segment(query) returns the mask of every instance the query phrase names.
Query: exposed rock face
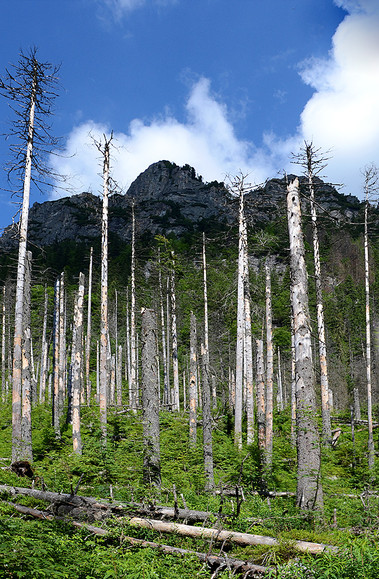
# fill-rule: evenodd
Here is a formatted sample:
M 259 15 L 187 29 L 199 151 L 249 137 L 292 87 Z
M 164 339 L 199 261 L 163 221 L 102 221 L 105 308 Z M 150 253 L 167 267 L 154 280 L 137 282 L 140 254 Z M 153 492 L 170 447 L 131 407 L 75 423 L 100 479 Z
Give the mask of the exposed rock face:
M 167 161 L 160 161 L 153 164 L 134 181 L 125 195 L 115 194 L 109 198 L 109 231 L 125 242 L 129 242 L 131 238 L 131 205 L 134 198 L 137 226 L 139 236 L 145 233 L 181 236 L 187 232 L 201 230 L 214 224 L 220 226 L 237 224 L 238 202 L 222 183 L 214 182 L 206 184 L 196 174 L 194 169 L 188 165 L 181 167 Z M 88 193 L 81 194 L 42 203 L 34 203 L 30 210 L 28 239 L 33 245 L 44 247 L 67 240 L 88 242 L 100 236 L 101 228 L 101 198 Z M 276 218 L 279 212 L 285 215 L 286 183 L 284 179 L 274 179 L 246 195 L 246 213 L 250 224 L 263 224 Z M 353 219 L 360 209 L 360 202 L 354 197 L 346 197 L 337 193 L 334 188 L 320 182 L 321 186 L 318 195 L 318 202 L 337 218 Z M 14 249 L 17 245 L 17 226 L 9 226 L 0 239 L 0 250 L 7 251 Z

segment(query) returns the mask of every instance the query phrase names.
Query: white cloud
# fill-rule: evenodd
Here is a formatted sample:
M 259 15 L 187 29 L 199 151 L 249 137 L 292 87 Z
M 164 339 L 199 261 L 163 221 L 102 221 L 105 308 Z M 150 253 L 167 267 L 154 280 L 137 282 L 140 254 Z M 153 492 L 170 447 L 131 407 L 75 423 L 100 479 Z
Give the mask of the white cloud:
M 337 4 L 350 12 L 341 23 L 334 34 L 332 50 L 327 60 L 315 60 L 307 62 L 301 73 L 304 81 L 317 90 L 306 105 L 301 115 L 300 133 L 306 140 L 312 140 L 319 147 L 332 150 L 332 158 L 327 169 L 329 178 L 336 182 L 344 181 L 346 185 L 346 192 L 360 193 L 362 179 L 360 168 L 371 162 L 378 162 L 379 148 L 379 8 L 379 0 L 335 0 Z
M 120 19 L 124 15 L 145 5 L 166 6 L 166 5 L 175 4 L 177 0 L 97 0 L 99 4 L 103 5 L 110 10 L 116 19 Z
M 127 134 L 115 134 L 119 150 L 113 153 L 114 177 L 125 188 L 152 163 L 165 158 L 180 165 L 189 163 L 207 180 L 224 180 L 227 174 L 236 174 L 239 170 L 250 175 L 249 180 L 258 183 L 273 177 L 283 170 L 294 172 L 299 169 L 290 164 L 290 152 L 297 152 L 304 141 L 312 141 L 317 148 L 332 152 L 325 174 L 330 182 L 346 184 L 344 192 L 360 195 L 362 188 L 361 168 L 372 162 L 379 163 L 379 0 L 335 0 L 336 4 L 349 12 L 334 33 L 331 52 L 325 60 L 313 59 L 302 64 L 301 77 L 315 91 L 300 115 L 298 130 L 292 135 L 280 138 L 272 133 L 263 134 L 263 147 L 258 148 L 251 142 L 240 140 L 236 135 L 226 106 L 212 94 L 209 79 L 202 78 L 193 85 L 186 104 L 186 121 L 181 123 L 167 112 L 163 117 L 146 122 L 136 119 L 131 122 Z M 66 160 L 55 160 L 55 168 L 64 173 L 77 173 L 75 190 L 101 190 L 100 168 L 96 152 L 87 134 L 91 131 L 97 137 L 110 129 L 87 121 L 73 130 L 67 142 L 67 154 L 75 156 Z M 122 0 L 126 3 L 133 0 Z
M 135 119 L 130 123 L 128 133 L 115 133 L 114 143 L 117 148 L 112 151 L 113 176 L 120 186 L 125 190 L 135 178 L 151 164 L 157 161 L 166 159 L 179 165 L 191 164 L 206 181 L 216 180 L 224 180 L 227 174 L 235 174 L 239 171 L 250 174 L 250 180 L 260 182 L 275 174 L 275 162 L 248 142 L 239 140 L 236 136 L 232 125 L 228 119 L 228 112 L 225 105 L 220 103 L 211 93 L 209 80 L 202 78 L 192 88 L 186 106 L 187 117 L 186 122 L 181 123 L 168 114 L 163 118 L 153 120 L 148 124 L 139 119 Z M 52 157 L 54 168 L 60 173 L 73 175 L 71 181 L 74 192 L 89 190 L 95 193 L 101 191 L 101 163 L 98 152 L 93 143 L 92 137 L 99 140 L 104 133 L 109 134 L 110 128 L 88 121 L 74 128 L 67 141 L 65 154 L 66 158 Z M 62 192 L 56 191 L 54 197 L 61 196 Z

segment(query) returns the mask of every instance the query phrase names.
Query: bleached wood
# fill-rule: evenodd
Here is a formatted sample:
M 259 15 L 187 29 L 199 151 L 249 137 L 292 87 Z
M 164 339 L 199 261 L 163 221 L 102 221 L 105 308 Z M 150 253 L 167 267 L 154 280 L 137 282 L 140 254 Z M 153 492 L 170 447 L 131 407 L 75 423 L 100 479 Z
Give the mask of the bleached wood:
M 270 467 L 272 464 L 273 438 L 273 354 L 272 331 L 272 309 L 271 286 L 271 273 L 268 261 L 266 259 L 265 267 L 266 289 L 266 390 L 265 411 L 266 415 L 265 420 L 266 435 L 265 442 L 265 458 L 266 464 Z
M 84 279 L 84 273 L 79 273 L 79 284 L 74 306 L 73 341 L 71 367 L 72 408 L 72 428 L 73 450 L 77 455 L 82 455 L 81 425 L 80 412 L 81 400 L 83 353 L 82 348 L 83 322 Z
M 308 285 L 303 235 L 302 230 L 299 191 L 299 181 L 296 179 L 287 186 L 287 211 L 290 246 L 291 286 L 291 299 L 293 319 L 295 355 L 296 389 L 297 450 L 297 504 L 302 508 L 308 509 L 323 508 L 323 496 L 320 475 L 320 445 L 316 407 L 315 380 L 312 357 L 311 330 L 308 301 Z
M 191 446 L 195 446 L 197 441 L 197 337 L 196 318 L 193 312 L 191 312 L 190 335 L 190 367 L 189 390 L 189 438 Z

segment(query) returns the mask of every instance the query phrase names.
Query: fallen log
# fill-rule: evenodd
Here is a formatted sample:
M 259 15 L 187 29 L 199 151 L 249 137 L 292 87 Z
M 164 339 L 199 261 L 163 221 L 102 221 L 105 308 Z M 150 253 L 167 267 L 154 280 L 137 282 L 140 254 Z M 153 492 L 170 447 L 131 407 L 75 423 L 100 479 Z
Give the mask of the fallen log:
M 236 572 L 243 573 L 245 578 L 250 577 L 251 579 L 260 578 L 271 569 L 269 568 L 253 564 L 248 561 L 231 558 L 224 556 L 218 556 L 199 552 L 180 548 L 126 536 L 122 536 L 122 540 L 139 547 L 156 549 L 164 553 L 173 554 L 178 554 L 182 556 L 193 556 L 206 563 L 212 568 L 219 567 L 223 567 L 232 569 Z M 62 517 L 56 517 L 46 512 L 36 509 L 12 503 L 7 503 L 20 513 L 44 520 L 67 520 Z M 83 528 L 96 535 L 105 536 L 110 533 L 105 529 L 85 524 L 77 521 L 69 520 L 72 525 L 78 528 Z
M 49 502 L 52 506 L 51 511 L 58 516 L 70 515 L 76 518 L 85 518 L 91 521 L 96 520 L 98 521 L 114 515 L 118 516 L 136 514 L 146 517 L 168 519 L 182 519 L 188 523 L 205 522 L 212 518 L 223 519 L 234 516 L 226 514 L 195 510 L 152 505 L 148 505 L 141 503 L 124 503 L 116 501 L 109 502 L 104 500 L 91 497 L 62 493 L 57 493 L 49 491 L 43 491 L 36 489 L 0 485 L 0 492 L 6 492 L 12 496 L 23 495 L 29 496 L 42 501 Z M 258 524 L 264 522 L 259 519 L 252 519 L 250 521 Z
M 163 522 L 159 520 L 145 519 L 134 517 L 127 521 L 132 526 L 154 530 L 161 532 L 173 533 L 194 538 L 205 538 L 213 541 L 230 542 L 238 544 L 242 546 L 253 545 L 259 545 L 276 546 L 280 544 L 280 541 L 272 537 L 251 534 L 211 528 L 197 527 L 176 523 Z M 294 548 L 299 551 L 314 554 L 318 554 L 327 551 L 337 552 L 338 548 L 330 545 L 323 544 L 304 541 L 294 541 L 292 543 Z

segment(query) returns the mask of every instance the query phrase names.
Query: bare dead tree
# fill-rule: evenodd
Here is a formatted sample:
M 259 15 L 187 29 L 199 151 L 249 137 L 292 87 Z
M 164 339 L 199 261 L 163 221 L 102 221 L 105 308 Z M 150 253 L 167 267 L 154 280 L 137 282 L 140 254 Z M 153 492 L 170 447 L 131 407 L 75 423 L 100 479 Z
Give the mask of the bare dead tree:
M 320 475 L 321 460 L 320 455 L 320 444 L 316 408 L 315 379 L 313 366 L 311 340 L 311 332 L 308 299 L 308 281 L 306 268 L 304 242 L 302 229 L 298 179 L 294 179 L 287 187 L 287 211 L 290 246 L 291 286 L 291 299 L 293 319 L 295 358 L 296 388 L 297 453 L 297 502 L 300 507 L 309 510 L 323 507 L 323 496 Z
M 94 140 L 94 144 L 102 156 L 103 166 L 102 174 L 103 184 L 102 226 L 101 251 L 101 304 L 100 327 L 100 369 L 99 394 L 100 420 L 103 439 L 106 442 L 107 426 L 107 409 L 109 382 L 109 334 L 108 311 L 108 208 L 111 178 L 110 175 L 110 151 L 113 138 L 113 131 L 109 138 L 104 134 L 101 141 Z
M 0 94 L 9 100 L 15 116 L 10 133 L 11 142 L 10 149 L 12 156 L 7 168 L 11 192 L 21 199 L 21 214 L 18 228 L 19 242 L 15 311 L 12 405 L 12 461 L 21 459 L 22 436 L 21 427 L 22 358 L 22 345 L 24 306 L 24 293 L 30 190 L 32 181 L 40 190 L 51 176 L 51 171 L 46 161 L 48 155 L 57 145 L 57 140 L 52 137 L 47 120 L 52 113 L 52 105 L 56 96 L 57 80 L 57 68 L 48 63 L 41 63 L 37 58 L 37 51 L 34 47 L 28 54 L 21 53 L 17 64 L 7 71 L 0 81 Z
M 365 168 L 363 172 L 364 178 L 365 207 L 364 222 L 364 252 L 365 274 L 365 300 L 366 334 L 366 370 L 367 392 L 368 433 L 368 465 L 371 472 L 374 465 L 375 450 L 374 447 L 372 409 L 372 374 L 371 351 L 371 330 L 370 307 L 370 275 L 369 252 L 368 219 L 369 203 L 373 196 L 377 194 L 379 190 L 379 179 L 378 170 L 373 164 Z
M 331 442 L 331 426 L 329 400 L 329 384 L 327 358 L 326 335 L 325 329 L 324 312 L 322 289 L 322 280 L 317 215 L 315 199 L 315 194 L 316 184 L 315 177 L 320 174 L 326 166 L 327 157 L 320 150 L 315 148 L 312 142 L 309 143 L 305 141 L 303 148 L 295 158 L 295 162 L 303 167 L 305 175 L 308 181 L 308 188 L 311 214 L 313 237 L 313 254 L 314 258 L 317 320 L 320 376 L 323 438 L 325 442 Z

